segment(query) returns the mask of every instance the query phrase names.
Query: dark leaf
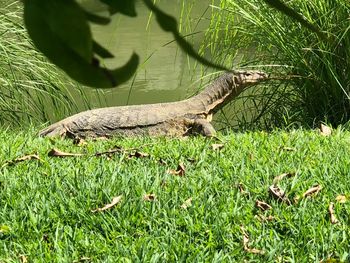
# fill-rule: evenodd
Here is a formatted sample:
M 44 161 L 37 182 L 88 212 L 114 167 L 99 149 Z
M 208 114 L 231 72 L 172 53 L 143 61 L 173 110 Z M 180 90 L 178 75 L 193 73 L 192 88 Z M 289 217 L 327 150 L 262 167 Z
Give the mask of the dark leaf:
M 324 39 L 326 39 L 326 35 L 317 28 L 318 27 L 314 25 L 309 22 L 303 18 L 303 16 L 298 13 L 284 3 L 280 0 L 264 0 L 266 3 L 285 14 L 290 17 L 294 19 L 310 30 L 314 32 L 319 36 Z
M 131 17 L 135 17 L 137 15 L 136 13 L 135 4 L 135 0 L 99 0 L 103 3 L 109 6 L 109 10 L 110 14 L 113 14 L 118 13 L 118 12 Z
M 133 53 L 133 54 L 127 63 L 123 66 L 119 68 L 112 70 L 107 70 L 107 74 L 111 79 L 111 83 L 115 85 L 112 86 L 116 86 L 121 84 L 125 82 L 131 78 L 134 74 L 135 73 L 139 63 L 139 56 L 135 53 Z
M 32 39 L 39 49 L 46 55 L 52 53 L 51 44 L 56 41 L 69 48 L 74 53 L 87 62 L 90 62 L 92 58 L 92 35 L 86 17 L 85 12 L 74 0 L 47 0 L 43 1 L 39 0 L 24 1 L 25 5 L 24 12 L 25 24 Z M 62 55 L 59 53 L 55 55 Z
M 132 77 L 137 68 L 139 61 L 138 55 L 133 54 L 127 63 L 122 67 L 112 70 L 107 69 L 99 66 L 99 62 L 93 56 L 93 42 L 86 16 L 81 7 L 72 0 L 47 0 L 45 1 L 35 0 L 25 1 L 24 12 L 25 23 L 29 34 L 37 47 L 41 51 L 56 65 L 66 72 L 72 78 L 84 85 L 100 88 L 109 88 L 114 87 L 126 81 Z
M 93 52 L 102 58 L 112 58 L 115 56 L 111 53 L 106 49 L 98 43 L 95 41 L 93 41 Z
M 192 45 L 187 42 L 180 34 L 177 29 L 178 27 L 176 19 L 168 15 L 161 10 L 153 4 L 152 0 L 143 0 L 146 5 L 155 15 L 158 23 L 163 30 L 172 33 L 179 47 L 187 54 L 191 57 L 195 59 L 202 64 L 206 66 L 221 70 L 225 70 L 228 71 L 228 69 L 220 65 L 214 63 L 206 59 L 198 54 L 195 50 Z
M 107 17 L 99 16 L 89 12 L 85 11 L 85 13 L 87 20 L 96 24 L 102 25 L 106 25 L 110 23 L 111 21 L 111 19 Z

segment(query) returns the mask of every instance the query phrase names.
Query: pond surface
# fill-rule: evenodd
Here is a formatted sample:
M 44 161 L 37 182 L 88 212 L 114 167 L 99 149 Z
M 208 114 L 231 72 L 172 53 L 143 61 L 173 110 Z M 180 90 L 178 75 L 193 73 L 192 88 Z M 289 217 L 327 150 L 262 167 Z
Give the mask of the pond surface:
M 151 103 L 181 100 L 192 95 L 202 87 L 200 66 L 195 67 L 196 63 L 180 50 L 174 42 L 172 34 L 162 31 L 149 11 L 142 1 L 136 1 L 137 17 L 132 18 L 118 14 L 112 17 L 112 22 L 106 26 L 92 25 L 93 34 L 95 39 L 115 55 L 115 59 L 105 60 L 104 62 L 108 68 L 118 67 L 127 62 L 134 51 L 140 56 L 140 65 L 135 78 L 117 88 L 106 91 L 104 95 L 100 96 L 100 100 L 94 100 L 95 92 L 87 89 L 88 96 L 93 107 Z M 159 7 L 165 12 L 173 16 L 183 23 L 183 35 L 193 32 L 200 32 L 188 38 L 197 48 L 205 35 L 203 31 L 208 25 L 211 9 L 209 0 L 194 1 L 178 0 L 162 0 L 157 2 Z M 85 0 L 82 4 L 86 9 L 102 15 L 107 14 L 106 7 L 93 0 Z

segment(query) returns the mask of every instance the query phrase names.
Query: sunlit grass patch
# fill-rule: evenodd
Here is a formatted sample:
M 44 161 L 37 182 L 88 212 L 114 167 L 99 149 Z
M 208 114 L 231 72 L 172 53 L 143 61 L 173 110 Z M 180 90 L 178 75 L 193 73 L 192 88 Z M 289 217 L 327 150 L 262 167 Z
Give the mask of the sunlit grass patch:
M 218 135 L 225 147 L 213 149 L 214 140 L 198 137 L 185 139 L 147 138 L 126 139 L 118 138 L 108 141 L 87 141 L 78 146 L 67 140 L 37 138 L 34 130 L 16 133 L 0 132 L 0 168 L 0 261 L 13 262 L 23 255 L 30 261 L 72 261 L 86 258 L 95 261 L 201 261 L 228 262 L 237 261 L 318 262 L 330 258 L 348 261 L 349 241 L 349 199 L 350 190 L 348 182 L 350 162 L 349 153 L 350 133 L 338 130 L 334 131 L 331 136 L 323 136 L 317 131 L 267 132 L 253 132 L 242 134 Z M 280 200 L 269 193 L 269 188 L 274 184 L 284 192 L 290 203 Z M 79 153 L 83 156 L 53 157 L 47 154 L 54 148 L 67 153 Z M 40 157 L 17 162 L 7 162 L 33 153 Z M 334 203 L 334 215 L 339 222 L 332 225 L 329 210 L 330 203 Z M 257 201 L 264 202 L 272 208 L 263 211 L 256 205 Z M 317 184 L 323 188 L 308 195 L 302 195 Z M 105 205 L 112 204 L 113 198 L 116 203 L 105 209 Z M 177 169 L 182 169 L 184 173 L 174 173 Z M 337 201 L 342 194 L 344 202 Z M 279 176 L 285 172 L 292 175 Z

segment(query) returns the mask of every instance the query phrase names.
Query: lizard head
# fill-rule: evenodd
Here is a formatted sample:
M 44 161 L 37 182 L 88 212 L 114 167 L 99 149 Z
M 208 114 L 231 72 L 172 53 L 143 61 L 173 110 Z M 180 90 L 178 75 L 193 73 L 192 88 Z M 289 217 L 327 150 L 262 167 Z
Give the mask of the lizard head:
M 254 84 L 255 84 L 268 79 L 268 75 L 265 73 L 261 71 L 249 70 L 251 71 L 235 71 L 233 72 L 233 76 L 234 84 L 236 85 L 240 85 L 244 84 L 248 86 Z

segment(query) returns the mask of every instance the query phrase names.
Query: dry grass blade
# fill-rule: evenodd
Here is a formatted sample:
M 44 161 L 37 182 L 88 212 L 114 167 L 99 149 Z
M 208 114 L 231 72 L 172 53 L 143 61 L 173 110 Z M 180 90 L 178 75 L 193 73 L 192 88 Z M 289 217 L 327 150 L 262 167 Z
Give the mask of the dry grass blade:
M 5 162 L 1 167 L 2 168 L 6 166 L 11 166 L 16 164 L 17 163 L 29 160 L 36 160 L 41 161 L 40 157 L 38 156 L 40 155 L 32 154 L 31 155 L 27 155 L 20 157 L 17 158 L 10 161 Z
M 289 205 L 291 205 L 291 203 L 290 201 L 285 194 L 285 192 L 277 186 L 273 185 L 272 184 L 269 188 L 269 193 L 276 199 L 280 201 L 284 202 Z
M 122 195 L 118 196 L 113 198 L 111 203 L 104 206 L 103 207 L 92 210 L 90 211 L 94 213 L 97 212 L 101 212 L 111 208 L 119 203 L 120 203 L 121 199 L 122 199 Z
M 80 259 L 72 261 L 74 262 L 72 263 L 85 262 L 92 262 L 91 258 L 87 257 L 81 257 Z
M 181 206 L 182 209 L 186 209 L 191 206 L 192 206 L 192 197 L 191 197 L 187 199 Z
M 347 201 L 347 197 L 344 195 L 339 195 L 336 197 L 336 201 L 340 203 L 345 203 Z
M 125 151 L 120 147 L 118 146 L 115 147 L 107 151 L 101 152 L 96 153 L 95 156 L 98 157 L 103 155 L 107 155 L 109 156 L 115 153 L 120 153 Z
M 28 262 L 28 258 L 24 255 L 20 255 L 19 258 L 21 263 L 27 263 Z
M 6 234 L 11 232 L 11 228 L 9 226 L 5 225 L 0 225 L 0 234 Z
M 305 192 L 303 193 L 302 197 L 304 198 L 308 196 L 315 195 L 322 189 L 322 186 L 318 185 L 314 186 L 309 189 Z
M 246 231 L 242 225 L 241 228 L 240 226 L 243 236 L 243 245 L 245 249 L 248 247 L 249 240 L 249 236 L 247 232 Z
M 127 154 L 129 159 L 134 158 L 140 158 L 149 157 L 149 154 L 147 153 L 140 152 L 135 150 L 135 148 L 131 149 L 123 149 L 123 148 L 119 146 L 115 146 L 115 147 L 107 151 L 101 152 L 96 153 L 95 156 L 98 157 L 105 155 L 106 155 L 109 157 L 116 153 L 123 153 Z
M 284 146 L 280 148 L 281 150 L 289 152 L 296 151 L 296 149 L 292 147 L 284 147 Z
M 183 163 L 179 163 L 179 164 L 176 170 L 170 169 L 166 172 L 168 172 L 168 174 L 180 176 L 184 176 L 185 174 L 185 167 Z
M 267 203 L 262 201 L 256 200 L 255 204 L 257 208 L 262 209 L 260 210 L 264 211 L 268 210 L 273 208 L 268 204 Z
M 344 263 L 344 261 L 339 260 L 341 259 L 333 258 L 328 258 L 325 260 L 321 260 L 320 263 Z
M 213 151 L 218 150 L 222 150 L 220 149 L 224 148 L 224 144 L 212 144 L 211 146 Z
M 241 228 L 240 226 L 243 236 L 243 246 L 244 250 L 250 253 L 257 254 L 262 254 L 260 255 L 264 254 L 264 251 L 262 250 L 257 249 L 253 248 L 250 248 L 249 245 L 249 236 L 247 232 L 246 231 L 242 225 Z
M 263 252 L 265 251 L 254 248 L 251 248 L 247 247 L 249 248 L 245 248 L 245 252 L 246 251 L 250 253 L 257 254 L 261 254 L 262 255 L 265 253 Z
M 22 263 L 27 263 L 28 262 L 28 258 L 24 255 L 20 255 L 19 257 L 19 261 Z
M 82 138 L 76 137 L 78 138 L 74 138 L 73 140 L 73 144 L 79 146 L 83 146 L 89 144 Z
M 164 179 L 163 179 L 160 184 L 160 186 L 164 188 L 167 187 L 167 181 Z
M 334 208 L 334 204 L 331 202 L 329 205 L 328 209 L 330 216 L 330 220 L 332 224 L 335 224 L 339 223 L 339 222 L 335 215 Z
M 160 165 L 167 165 L 168 164 L 167 161 L 162 158 L 159 158 L 158 161 Z
M 320 134 L 324 136 L 330 136 L 332 134 L 332 130 L 329 126 L 322 124 L 320 126 Z
M 244 187 L 243 183 L 238 183 L 237 186 L 241 194 L 246 195 L 244 194 L 248 194 L 250 193 L 245 190 L 245 185 Z
M 274 216 L 270 215 L 266 217 L 267 216 L 261 215 L 255 215 L 254 217 L 261 222 L 269 221 L 273 221 L 275 219 Z
M 61 151 L 55 148 L 53 149 L 48 152 L 48 156 L 53 157 L 76 157 L 83 156 L 86 154 L 76 153 L 69 153 Z
M 147 194 L 143 196 L 143 200 L 146 201 L 151 201 L 149 202 L 154 201 L 157 199 L 157 198 L 155 194 Z
M 273 184 L 275 185 L 283 179 L 286 178 L 290 178 L 296 175 L 294 174 L 296 173 L 284 173 L 280 175 L 275 177 L 273 180 Z
M 138 152 L 140 151 L 136 151 L 134 152 L 129 154 L 128 156 L 130 159 L 133 158 L 142 158 L 149 157 L 149 154 L 148 153 Z
M 32 159 L 36 160 L 40 160 L 40 157 L 38 155 L 34 154 L 32 155 L 28 155 L 21 157 L 17 158 L 14 160 L 12 161 L 15 163 L 24 161 L 28 160 L 32 160 Z

